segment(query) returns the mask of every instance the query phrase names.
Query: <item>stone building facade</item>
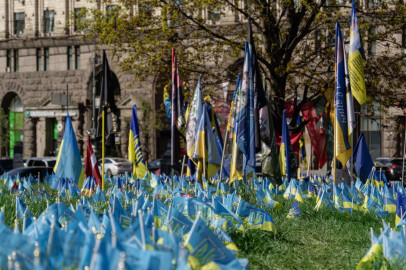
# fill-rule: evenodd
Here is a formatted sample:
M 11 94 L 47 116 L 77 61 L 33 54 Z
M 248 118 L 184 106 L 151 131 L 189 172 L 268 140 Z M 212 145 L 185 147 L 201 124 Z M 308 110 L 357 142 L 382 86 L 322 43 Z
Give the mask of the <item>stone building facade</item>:
M 97 113 L 97 97 L 100 91 L 101 65 L 101 49 L 95 46 L 94 41 L 84 39 L 72 21 L 72 14 L 84 7 L 106 10 L 110 7 L 98 3 L 84 0 L 66 1 L 44 0 L 0 0 L 0 106 L 9 116 L 8 137 L 9 142 L 0 146 L 0 156 L 13 156 L 15 152 L 21 152 L 25 158 L 34 156 L 55 155 L 61 136 L 68 103 L 81 154 L 85 149 L 87 131 L 93 131 L 94 105 Z M 163 89 L 160 76 L 153 75 L 142 81 L 135 80 L 132 74 L 119 72 L 115 64 L 121 61 L 107 52 L 108 58 L 113 75 L 116 104 L 120 110 L 119 117 L 120 132 L 116 137 L 118 155 L 127 157 L 128 135 L 132 105 L 138 104 L 140 121 L 151 122 L 151 118 L 143 119 L 145 110 L 155 112 L 159 110 L 162 103 L 162 93 L 156 93 L 156 89 Z M 404 117 L 402 111 L 394 108 L 388 115 L 373 119 L 357 119 L 362 131 L 369 132 L 369 144 L 376 152 L 373 156 L 400 156 L 403 143 Z M 160 156 L 165 152 L 170 133 L 141 127 L 141 141 L 143 142 L 144 158 L 149 161 Z M 231 15 L 220 21 L 235 20 L 235 16 Z
M 93 132 L 93 105 L 97 109 L 101 75 L 101 49 L 96 47 L 92 41 L 84 40 L 83 35 L 75 29 L 74 25 L 69 23 L 71 14 L 77 9 L 96 5 L 83 0 L 77 1 L 25 0 L 0 0 L 0 103 L 3 110 L 9 117 L 9 129 L 4 137 L 9 141 L 1 146 L 0 155 L 13 157 L 15 152 L 21 152 L 24 158 L 35 156 L 55 155 L 63 132 L 63 126 L 67 108 L 72 119 L 81 153 L 85 150 L 88 131 Z M 107 50 L 108 59 L 112 73 L 116 103 L 120 111 L 119 115 L 120 133 L 116 135 L 116 154 L 127 157 L 128 134 L 132 106 L 136 103 L 140 108 L 146 100 L 155 111 L 155 97 L 154 92 L 156 79 L 152 77 L 140 82 L 135 80 L 132 74 L 118 72 L 115 65 L 119 60 L 112 57 Z M 160 135 L 153 131 L 146 133 L 141 130 L 141 139 L 151 136 L 154 138 L 146 148 L 147 159 L 161 155 L 155 144 Z M 139 119 L 143 119 L 143 110 L 139 108 Z M 93 98 L 93 87 L 95 91 L 95 102 Z

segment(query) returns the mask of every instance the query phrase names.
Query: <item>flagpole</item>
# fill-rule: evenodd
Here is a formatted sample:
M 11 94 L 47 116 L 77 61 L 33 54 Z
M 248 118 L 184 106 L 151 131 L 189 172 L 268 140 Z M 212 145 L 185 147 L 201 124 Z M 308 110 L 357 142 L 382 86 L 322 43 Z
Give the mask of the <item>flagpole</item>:
M 183 177 L 184 168 L 186 157 L 186 155 L 183 156 L 181 171 L 180 177 Z
M 353 185 L 353 159 L 354 149 L 353 138 L 354 128 L 351 133 L 351 146 L 352 150 L 351 148 L 350 164 L 350 177 L 351 185 Z
M 105 156 L 105 113 L 104 106 L 103 104 L 102 117 L 102 191 L 104 191 L 104 178 L 105 172 L 104 174 Z
M 220 177 L 219 182 L 222 181 L 222 175 L 223 171 L 224 159 L 225 151 L 227 143 L 228 133 L 229 132 L 227 128 L 225 135 L 223 148 L 222 155 L 221 163 L 220 172 Z
M 333 166 L 333 183 L 336 184 L 336 153 L 336 149 L 337 137 L 336 139 L 337 133 L 337 121 L 336 112 L 336 108 L 334 108 L 334 149 Z
M 405 135 L 404 142 L 403 157 L 402 156 L 403 161 L 402 174 L 402 186 L 403 188 L 404 178 L 405 163 L 406 147 L 406 115 L 405 118 Z

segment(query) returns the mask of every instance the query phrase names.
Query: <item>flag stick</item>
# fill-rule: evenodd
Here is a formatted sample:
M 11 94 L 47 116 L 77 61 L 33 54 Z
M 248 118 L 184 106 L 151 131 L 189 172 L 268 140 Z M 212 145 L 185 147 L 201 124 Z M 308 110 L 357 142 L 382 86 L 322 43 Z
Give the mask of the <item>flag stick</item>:
M 229 132 L 227 128 L 224 139 L 224 142 L 222 154 L 221 164 L 220 171 L 220 175 L 219 182 L 222 181 L 222 177 L 223 169 L 224 161 L 225 151 L 227 143 L 228 133 Z
M 334 109 L 334 149 L 333 166 L 333 183 L 336 184 L 336 154 L 337 134 L 337 124 L 336 109 Z
M 104 174 L 105 156 L 105 112 L 104 107 L 103 105 L 102 116 L 102 191 L 104 191 L 104 178 L 105 172 Z
M 186 155 L 183 156 L 181 171 L 180 177 L 183 177 L 184 168 L 186 157 Z
M 353 137 L 354 129 L 351 133 L 351 146 L 352 150 L 351 148 L 350 164 L 350 177 L 351 185 L 352 185 L 354 180 L 353 177 L 353 158 L 354 150 Z
M 403 188 L 404 181 L 404 177 L 405 163 L 406 147 L 406 117 L 405 119 L 405 135 L 404 142 L 403 157 L 402 156 L 403 161 L 402 174 L 402 186 Z
M 307 176 L 309 176 L 310 167 L 312 163 L 312 157 L 313 151 L 311 141 L 310 143 L 310 154 L 307 170 Z

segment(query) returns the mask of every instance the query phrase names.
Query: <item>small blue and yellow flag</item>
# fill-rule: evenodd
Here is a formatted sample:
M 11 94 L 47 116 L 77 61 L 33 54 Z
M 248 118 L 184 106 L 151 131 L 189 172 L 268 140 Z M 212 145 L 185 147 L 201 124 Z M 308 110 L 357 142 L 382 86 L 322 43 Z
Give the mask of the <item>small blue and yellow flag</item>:
M 287 216 L 287 218 L 297 218 L 301 216 L 302 214 L 296 200 L 295 200 L 292 205 L 292 207 L 291 207 Z
M 405 218 L 406 214 L 406 201 L 402 193 L 398 191 L 397 194 L 396 207 L 396 211 L 395 224 L 397 225 Z
M 134 178 L 143 178 L 147 172 L 147 168 L 143 156 L 139 134 L 139 130 L 137 112 L 137 107 L 135 104 L 133 107 L 129 135 L 128 154 L 128 158 L 133 164 L 133 172 Z
M 77 185 L 82 171 L 82 163 L 78 145 L 69 114 L 68 113 L 65 122 L 65 129 L 63 138 L 60 145 L 58 154 L 55 166 L 53 170 L 56 177 L 72 179 Z

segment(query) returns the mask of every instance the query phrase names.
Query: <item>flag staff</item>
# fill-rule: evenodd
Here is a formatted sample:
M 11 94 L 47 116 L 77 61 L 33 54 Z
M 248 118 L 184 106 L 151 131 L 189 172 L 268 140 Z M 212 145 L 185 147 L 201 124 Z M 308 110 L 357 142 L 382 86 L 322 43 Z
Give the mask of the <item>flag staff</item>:
M 337 121 L 336 108 L 334 103 L 334 149 L 333 154 L 334 152 L 333 161 L 333 183 L 336 184 L 336 162 L 337 164 L 336 156 L 337 148 L 336 150 L 337 138 Z
M 184 168 L 186 157 L 186 155 L 184 155 L 182 160 L 182 164 L 180 177 L 183 177 Z
M 404 144 L 403 155 L 402 160 L 403 158 L 402 174 L 402 186 L 403 188 L 404 181 L 404 177 L 405 163 L 406 147 L 406 116 L 405 118 L 405 133 Z
M 104 174 L 105 156 L 105 108 L 103 103 L 102 108 L 103 108 L 102 113 L 102 191 L 104 191 L 104 178 L 105 172 Z
M 222 155 L 220 170 L 220 175 L 219 182 L 222 181 L 223 168 L 224 164 L 224 158 L 226 146 L 227 145 L 228 133 L 229 132 L 227 128 L 226 131 L 225 135 L 223 148 Z

